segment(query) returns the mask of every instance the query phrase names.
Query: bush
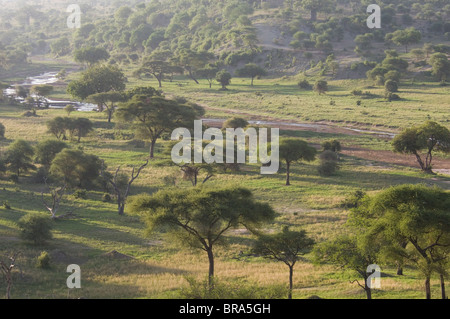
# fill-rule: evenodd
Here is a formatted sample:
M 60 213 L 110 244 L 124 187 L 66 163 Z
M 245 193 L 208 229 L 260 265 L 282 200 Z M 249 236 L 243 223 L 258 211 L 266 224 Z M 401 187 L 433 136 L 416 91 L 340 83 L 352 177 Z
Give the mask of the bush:
M 11 207 L 8 201 L 4 200 L 3 203 L 2 202 L 4 208 L 8 210 L 12 209 L 11 208 Z
M 386 92 L 392 93 L 394 92 L 398 92 L 398 84 L 397 82 L 392 80 L 387 80 L 385 84 L 385 88 Z
M 306 90 L 310 90 L 312 89 L 312 85 L 305 79 L 301 80 L 298 83 L 299 88 L 302 89 Z
M 318 171 L 321 176 L 332 176 L 338 170 L 339 166 L 338 162 L 334 160 L 321 160 L 320 165 L 319 163 Z
M 79 189 L 77 190 L 73 193 L 73 196 L 77 199 L 87 199 L 87 194 L 86 190 Z
M 323 151 L 328 151 L 337 152 L 341 151 L 342 147 L 340 142 L 337 140 L 330 140 L 332 141 L 327 141 L 322 143 L 321 145 L 323 149 Z
M 348 197 L 341 203 L 341 207 L 344 208 L 354 208 L 358 207 L 359 204 L 362 199 L 363 198 L 364 198 L 366 194 L 364 191 L 359 190 L 357 191 L 356 191 Z
M 5 127 L 1 122 L 0 124 L 0 139 L 3 139 L 5 136 Z
M 105 202 L 111 202 L 112 198 L 111 198 L 110 194 L 106 193 L 102 196 L 102 201 Z
M 37 214 L 28 214 L 23 217 L 19 220 L 18 225 L 21 230 L 21 238 L 25 240 L 33 241 L 35 245 L 40 245 L 45 244 L 48 240 L 52 239 L 52 235 L 51 231 L 52 227 L 52 223 L 49 217 L 45 215 Z
M 37 259 L 37 265 L 35 265 L 39 268 L 46 269 L 50 269 L 50 263 L 51 259 L 49 254 L 47 251 L 43 251 Z
M 385 98 L 386 96 L 386 98 L 389 102 L 394 101 L 400 100 L 400 96 L 394 93 L 386 92 Z
M 351 94 L 355 96 L 361 96 L 363 94 L 362 91 L 363 90 L 359 90 L 355 89 L 351 91 Z

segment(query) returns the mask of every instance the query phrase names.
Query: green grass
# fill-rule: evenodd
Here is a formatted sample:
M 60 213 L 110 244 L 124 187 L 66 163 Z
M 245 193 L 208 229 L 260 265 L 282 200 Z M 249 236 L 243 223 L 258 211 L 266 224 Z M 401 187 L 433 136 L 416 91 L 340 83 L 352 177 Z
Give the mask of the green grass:
M 127 216 L 118 216 L 116 204 L 102 202 L 103 190 L 89 191 L 87 199 L 76 199 L 69 194 L 63 201 L 60 213 L 72 211 L 77 218 L 54 222 L 54 238 L 47 246 L 37 247 L 20 240 L 17 221 L 27 213 L 45 212 L 41 199 L 43 185 L 34 183 L 30 172 L 15 185 L 4 176 L 0 179 L 0 203 L 7 199 L 12 209 L 0 208 L 0 258 L 4 259 L 12 251 L 21 251 L 18 261 L 21 270 L 14 273 L 13 298 L 178 298 L 180 289 L 187 284 L 185 276 L 189 275 L 204 280 L 207 270 L 207 260 L 204 254 L 182 248 L 161 232 L 146 238 L 142 221 L 126 209 Z M 163 92 L 169 96 L 180 95 L 208 107 L 206 117 L 227 119 L 232 111 L 249 118 L 266 118 L 312 122 L 333 122 L 337 125 L 357 125 L 395 131 L 400 128 L 422 123 L 427 117 L 447 125 L 449 105 L 448 90 L 431 82 L 402 86 L 400 94 L 405 100 L 388 104 L 382 97 L 382 88 L 366 88 L 371 84 L 364 81 L 330 81 L 331 92 L 323 96 L 298 90 L 294 80 L 266 79 L 256 80 L 253 88 L 249 86 L 249 79 L 235 79 L 227 92 L 218 91 L 217 85 L 211 90 L 203 80 L 199 86 L 180 77 L 173 82 L 164 82 Z M 431 176 L 422 173 L 416 168 L 342 154 L 341 168 L 335 176 L 321 178 L 317 172 L 318 162 L 294 164 L 290 187 L 284 186 L 285 174 L 283 167 L 277 175 L 261 176 L 257 165 L 244 165 L 239 172 L 215 175 L 205 186 L 241 185 L 252 190 L 258 200 L 270 203 L 279 214 L 275 224 L 266 226 L 273 230 L 281 229 L 283 225 L 290 225 L 295 229 L 304 229 L 319 242 L 330 239 L 344 232 L 348 212 L 339 206 L 350 193 L 361 189 L 371 194 L 389 186 L 407 183 L 435 184 L 450 191 L 450 176 Z M 288 272 L 285 265 L 248 256 L 254 238 L 243 230 L 228 233 L 229 247 L 217 249 L 217 276 L 224 281 L 241 278 L 265 287 L 286 283 Z M 112 173 L 119 165 L 128 173 L 148 157 L 148 148 L 133 148 L 116 133 L 129 132 L 106 122 L 105 114 L 73 112 L 71 117 L 81 116 L 90 118 L 94 123 L 96 132 L 79 143 L 68 141 L 71 147 L 80 148 L 103 159 Z M 342 271 L 331 266 L 313 266 L 307 257 L 295 267 L 294 298 L 305 298 L 315 294 L 325 298 L 365 298 L 363 291 L 350 281 L 358 278 L 350 271 Z M 67 116 L 63 110 L 38 110 L 38 117 L 25 118 L 20 115 L 26 110 L 20 106 L 0 105 L 0 122 L 6 126 L 6 139 L 0 141 L 0 150 L 2 154 L 13 140 L 21 138 L 34 144 L 43 139 L 52 137 L 46 131 L 45 122 L 56 116 Z M 423 298 L 422 278 L 415 268 L 407 268 L 403 277 L 396 276 L 394 269 L 383 266 L 382 290 L 374 292 L 373 298 Z M 191 187 L 188 181 L 183 180 L 179 168 L 156 165 L 168 158 L 162 152 L 167 142 L 159 140 L 156 158 L 133 185 L 131 194 L 152 193 L 166 186 L 165 176 L 174 176 L 178 187 Z M 282 131 L 282 135 L 299 137 L 316 146 L 329 139 L 338 139 L 346 147 L 357 147 L 374 151 L 387 151 L 391 149 L 389 141 L 370 134 L 347 135 L 333 132 Z M 82 289 L 70 291 L 66 288 L 66 267 L 71 263 L 80 264 L 82 271 Z M 36 259 L 44 249 L 54 257 L 50 271 L 36 268 Z M 350 95 L 351 89 L 360 87 L 379 96 L 372 99 L 362 99 L 362 106 L 356 107 L 357 98 Z M 104 255 L 114 249 L 135 259 L 118 260 Z M 155 85 L 155 81 L 137 81 L 130 76 L 130 86 L 143 85 Z M 438 278 L 433 278 L 433 297 L 439 298 Z M 66 98 L 64 91 L 59 87 L 54 96 Z M 0 295 L 5 289 L 4 281 L 0 281 Z M 337 103 L 334 107 L 329 104 L 331 98 Z

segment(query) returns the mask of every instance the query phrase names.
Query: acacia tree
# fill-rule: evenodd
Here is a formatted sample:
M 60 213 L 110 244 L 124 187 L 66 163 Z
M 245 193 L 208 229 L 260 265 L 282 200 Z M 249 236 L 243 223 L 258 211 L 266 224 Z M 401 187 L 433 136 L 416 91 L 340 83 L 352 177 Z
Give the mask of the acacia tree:
M 109 55 L 108 51 L 103 48 L 92 47 L 88 47 L 86 48 L 82 48 L 74 51 L 74 57 L 75 61 L 82 63 L 85 63 L 89 66 L 87 67 L 91 67 L 95 64 L 101 61 L 109 59 L 110 55 Z
M 37 96 L 37 98 L 36 100 L 39 108 L 40 107 L 42 102 L 46 104 L 45 96 L 46 98 L 53 90 L 53 86 L 49 85 L 36 85 L 31 88 L 31 93 Z
M 266 258 L 278 261 L 283 262 L 289 267 L 289 291 L 288 298 L 292 300 L 293 278 L 293 270 L 296 263 L 299 259 L 300 255 L 306 254 L 313 245 L 315 241 L 307 236 L 305 231 L 294 232 L 296 231 L 290 231 L 288 227 L 284 227 L 281 233 L 270 235 L 259 235 L 254 247 L 254 251 L 256 254 L 264 256 Z
M 17 140 L 8 147 L 6 154 L 5 162 L 7 165 L 8 170 L 15 172 L 19 178 L 22 172 L 26 172 L 31 169 L 35 169 L 35 167 L 32 163 L 32 158 L 34 154 L 34 150 L 29 143 L 23 140 Z
M 314 160 L 317 152 L 316 149 L 308 145 L 305 141 L 294 138 L 285 138 L 280 141 L 280 145 L 279 149 L 280 159 L 284 160 L 286 164 L 286 186 L 290 186 L 290 170 L 292 163 L 303 160 L 304 161 L 310 162 Z
M 429 62 L 432 67 L 432 74 L 436 76 L 440 81 L 446 81 L 447 79 L 450 75 L 450 63 L 448 59 L 446 54 L 442 53 L 434 53 L 430 58 Z
M 311 21 L 316 21 L 317 19 L 317 13 L 320 12 L 325 12 L 329 11 L 332 7 L 333 3 L 329 0 L 302 0 L 300 3 L 301 7 L 305 9 L 310 11 L 311 19 Z
M 422 37 L 421 32 L 417 30 L 413 27 L 403 30 L 398 30 L 392 33 L 387 34 L 386 36 L 386 40 L 391 41 L 395 44 L 401 46 L 405 46 L 405 53 L 409 52 L 408 51 L 408 45 L 412 44 L 419 43 Z
M 154 76 L 157 80 L 160 88 L 162 87 L 162 82 L 166 74 L 170 74 L 177 73 L 179 70 L 174 66 L 168 62 L 161 60 L 151 60 L 149 61 L 145 61 L 140 68 L 136 71 L 134 73 L 135 76 L 139 77 L 141 74 L 148 73 Z
M 203 108 L 188 103 L 182 104 L 172 100 L 168 100 L 163 97 L 159 96 L 135 95 L 131 100 L 121 105 L 117 111 L 117 118 L 121 121 L 133 123 L 137 133 L 145 139 L 150 139 L 150 158 L 154 158 L 154 152 L 156 141 L 160 138 L 163 133 L 168 132 L 180 127 L 192 127 L 195 119 L 203 114 Z
M 199 84 L 198 80 L 194 76 L 197 70 L 198 70 L 205 66 L 208 62 L 210 60 L 215 56 L 208 52 L 196 52 L 189 49 L 182 49 L 177 53 L 175 58 L 180 66 L 184 68 L 188 73 L 190 78 L 197 84 Z
M 64 149 L 68 147 L 68 145 L 62 141 L 56 140 L 47 139 L 39 142 L 35 148 L 35 162 L 44 166 L 48 170 L 55 156 L 59 153 Z
M 266 76 L 268 72 L 264 69 L 253 63 L 248 63 L 250 64 L 246 64 L 243 68 L 236 70 L 236 75 L 240 77 L 250 77 L 251 79 L 251 86 L 253 86 L 255 77 L 259 77 Z
M 207 253 L 209 262 L 209 285 L 212 289 L 214 274 L 214 248 L 218 245 L 226 242 L 225 234 L 228 230 L 242 226 L 253 231 L 263 223 L 273 221 L 275 213 L 269 205 L 255 201 L 251 191 L 241 188 L 234 188 L 211 190 L 200 188 L 192 188 L 161 191 L 152 196 L 142 195 L 135 198 L 131 205 L 133 211 L 142 214 L 149 232 L 162 228 L 169 231 L 178 236 L 181 241 L 193 248 L 201 249 Z
M 217 67 L 210 65 L 207 66 L 196 71 L 196 73 L 199 77 L 204 78 L 208 81 L 210 89 L 211 88 L 212 88 L 213 81 L 215 80 L 216 74 L 217 74 L 219 70 Z
M 94 103 L 98 105 L 99 105 L 100 109 L 107 109 L 108 123 L 110 123 L 114 112 L 116 108 L 116 103 L 125 101 L 126 97 L 124 93 L 122 92 L 101 92 L 103 93 L 98 93 L 91 95 L 87 97 L 87 101 Z
M 338 266 L 343 269 L 348 269 L 353 271 L 363 278 L 364 282 L 362 285 L 358 280 L 351 281 L 356 283 L 365 291 L 367 299 L 372 299 L 372 291 L 368 283 L 368 279 L 370 275 L 367 271 L 369 265 L 377 264 L 377 250 L 372 246 L 367 246 L 361 247 L 358 243 L 357 237 L 342 236 L 330 242 L 324 242 L 316 246 L 313 251 L 314 258 L 314 262 L 318 264 L 330 263 Z
M 80 79 L 70 82 L 67 88 L 67 92 L 76 98 L 84 100 L 89 96 L 98 93 L 113 91 L 122 92 L 125 88 L 126 77 L 120 69 L 114 66 L 109 66 L 97 65 L 83 72 Z
M 435 122 L 427 121 L 422 126 L 408 128 L 404 130 L 398 135 L 394 139 L 392 143 L 395 152 L 409 154 L 414 154 L 422 170 L 427 173 L 432 173 L 432 166 L 433 152 L 439 151 L 445 153 L 450 153 L 450 130 L 443 126 L 442 126 Z M 425 155 L 420 153 L 425 150 Z
M 383 248 L 383 253 L 388 255 L 397 260 L 402 261 L 406 259 L 416 265 L 425 278 L 425 292 L 427 300 L 431 298 L 431 288 L 430 281 L 431 275 L 435 270 L 440 274 L 445 274 L 442 268 L 448 261 L 448 252 L 450 245 L 450 214 L 448 208 L 450 204 L 450 194 L 436 187 L 431 188 L 423 185 L 400 185 L 385 190 L 371 198 L 367 198 L 358 209 L 353 212 L 350 219 L 353 223 L 357 223 L 364 228 L 365 241 L 372 244 L 378 242 Z M 441 285 L 444 286 L 443 280 L 445 276 L 441 276 Z M 406 246 L 398 243 L 406 241 Z
M 230 85 L 232 76 L 231 75 L 230 73 L 225 70 L 221 70 L 223 71 L 219 71 L 216 75 L 216 81 L 220 83 L 222 86 L 222 90 L 227 90 L 227 86 Z

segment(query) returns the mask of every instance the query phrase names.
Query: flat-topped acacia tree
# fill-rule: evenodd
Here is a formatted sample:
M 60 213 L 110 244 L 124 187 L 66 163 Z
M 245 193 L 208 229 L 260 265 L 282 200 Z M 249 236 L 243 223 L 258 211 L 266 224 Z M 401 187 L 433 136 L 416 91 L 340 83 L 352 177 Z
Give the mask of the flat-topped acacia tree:
M 147 232 L 151 233 L 159 229 L 163 229 L 172 233 L 191 248 L 197 248 L 207 252 L 209 263 L 209 287 L 213 287 L 214 267 L 214 248 L 218 245 L 226 242 L 225 232 L 234 228 L 243 227 L 253 231 L 264 223 L 273 221 L 275 217 L 275 212 L 268 204 L 257 202 L 249 190 L 242 188 L 225 188 L 219 189 L 191 188 L 185 189 L 163 190 L 151 196 L 147 195 L 142 195 L 135 197 L 131 204 L 131 210 L 142 215 L 147 226 Z
M 162 134 L 170 132 L 177 128 L 183 127 L 188 128 L 193 127 L 194 121 L 204 113 L 204 109 L 192 103 L 182 103 L 159 96 L 136 95 L 130 100 L 120 105 L 116 113 L 117 118 L 121 121 L 133 123 L 137 134 L 145 139 L 150 140 L 150 158 L 154 158 L 154 152 L 156 141 L 160 138 Z
M 436 122 L 428 121 L 422 125 L 405 129 L 398 135 L 394 139 L 392 143 L 394 151 L 399 153 L 412 154 L 416 156 L 417 161 L 424 172 L 432 174 L 432 165 L 433 153 L 439 151 L 445 153 L 450 153 L 450 130 Z

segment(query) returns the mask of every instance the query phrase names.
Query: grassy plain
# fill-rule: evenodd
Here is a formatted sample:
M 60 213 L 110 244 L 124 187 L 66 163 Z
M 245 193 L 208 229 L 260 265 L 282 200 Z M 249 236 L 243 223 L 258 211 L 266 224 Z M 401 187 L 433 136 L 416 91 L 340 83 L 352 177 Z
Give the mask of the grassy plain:
M 54 222 L 54 239 L 45 247 L 36 247 L 20 240 L 17 222 L 26 213 L 45 212 L 40 198 L 43 185 L 34 183 L 32 174 L 27 174 L 16 185 L 6 179 L 0 179 L 0 203 L 7 200 L 12 209 L 0 208 L 0 256 L 5 256 L 14 251 L 22 251 L 18 261 L 20 268 L 14 275 L 13 298 L 179 298 L 181 288 L 187 285 L 186 276 L 192 276 L 203 281 L 207 273 L 207 258 L 203 254 L 183 248 L 169 240 L 165 234 L 144 235 L 144 227 L 139 218 L 128 211 L 126 216 L 118 217 L 115 204 L 102 202 L 102 191 L 89 191 L 86 199 L 77 199 L 70 195 L 65 198 L 61 211 L 72 211 L 77 218 Z M 227 118 L 235 114 L 251 119 L 270 119 L 287 121 L 327 123 L 339 127 L 347 126 L 396 132 L 401 128 L 419 124 L 429 118 L 449 127 L 450 100 L 448 87 L 441 87 L 434 82 L 403 83 L 400 91 L 401 101 L 389 103 L 384 100 L 382 89 L 362 80 L 330 80 L 330 92 L 320 96 L 310 91 L 299 91 L 293 78 L 255 80 L 255 87 L 249 87 L 249 79 L 233 79 L 228 91 L 219 91 L 217 85 L 212 89 L 202 80 L 199 86 L 188 80 L 178 78 L 171 82 L 164 82 L 163 91 L 167 96 L 182 96 L 207 107 L 206 118 Z M 344 225 L 349 212 L 339 206 L 349 194 L 360 189 L 372 193 L 393 185 L 408 183 L 435 184 L 450 191 L 450 176 L 441 175 L 431 176 L 421 173 L 416 167 L 348 155 L 344 151 L 339 172 L 333 177 L 321 177 L 317 172 L 318 162 L 296 164 L 291 175 L 292 187 L 284 186 L 284 169 L 274 176 L 261 176 L 257 166 L 246 165 L 237 173 L 217 174 L 205 187 L 221 186 L 225 184 L 241 185 L 252 190 L 258 200 L 270 203 L 280 215 L 274 225 L 267 225 L 268 230 L 276 230 L 287 224 L 296 229 L 304 229 L 318 242 L 332 238 L 345 231 Z M 228 233 L 229 247 L 217 249 L 217 277 L 224 281 L 242 280 L 249 285 L 268 287 L 288 282 L 288 270 L 283 264 L 271 262 L 250 255 L 252 236 L 243 230 L 235 230 Z M 143 162 L 148 155 L 148 148 L 135 148 L 119 137 L 119 132 L 128 132 L 106 122 L 105 114 L 91 112 L 71 115 L 91 118 L 95 125 L 96 131 L 80 143 L 70 142 L 71 147 L 80 148 L 105 160 L 111 172 L 120 164 L 127 171 Z M 351 282 L 358 277 L 350 271 L 343 271 L 331 266 L 314 266 L 307 257 L 295 267 L 294 284 L 294 298 L 305 298 L 315 295 L 325 298 L 365 298 L 363 290 Z M 39 110 L 36 117 L 21 117 L 24 110 L 20 106 L 0 105 L 0 122 L 6 126 L 6 139 L 0 141 L 0 153 L 15 139 L 25 139 L 34 145 L 40 140 L 51 137 L 46 131 L 45 123 L 50 118 L 67 115 L 61 110 Z M 391 150 L 389 140 L 372 134 L 351 134 L 298 130 L 284 130 L 281 134 L 300 137 L 317 146 L 324 141 L 337 137 L 346 148 L 357 148 L 375 152 Z M 396 276 L 393 268 L 383 267 L 382 289 L 374 292 L 373 298 L 423 298 L 422 285 L 423 281 L 416 269 L 406 268 L 404 276 Z M 133 185 L 133 194 L 154 192 L 167 186 L 167 176 L 171 176 L 179 187 L 190 187 L 176 167 L 162 167 L 156 164 L 165 158 L 161 151 L 167 142 L 160 140 L 156 159 Z M 66 266 L 72 263 L 80 264 L 82 271 L 82 289 L 69 291 L 66 287 Z M 43 250 L 51 252 L 53 266 L 49 271 L 36 268 L 36 259 Z M 350 95 L 353 88 L 368 91 L 375 95 L 368 99 Z M 129 76 L 129 86 L 146 85 L 157 86 L 155 81 L 138 81 Z M 433 297 L 439 297 L 439 278 L 432 278 Z M 114 250 L 132 258 L 120 259 L 106 255 Z M 68 98 L 63 89 L 57 89 L 53 97 Z M 449 161 L 443 160 L 438 168 L 449 169 Z M 0 281 L 0 293 L 5 290 L 4 281 Z M 361 106 L 356 105 L 356 100 L 362 100 Z

